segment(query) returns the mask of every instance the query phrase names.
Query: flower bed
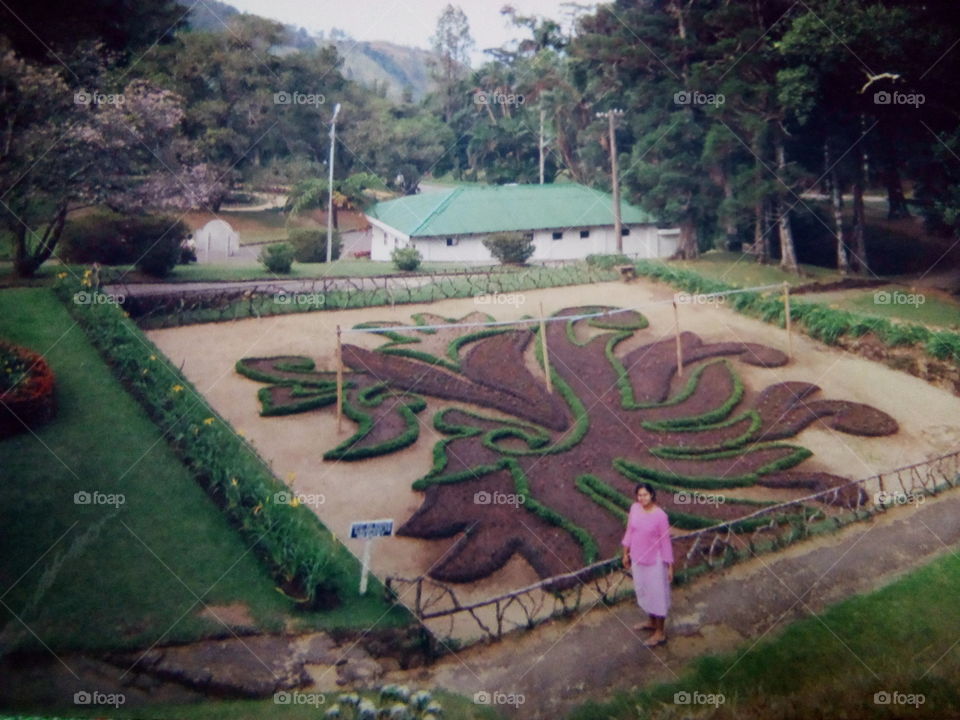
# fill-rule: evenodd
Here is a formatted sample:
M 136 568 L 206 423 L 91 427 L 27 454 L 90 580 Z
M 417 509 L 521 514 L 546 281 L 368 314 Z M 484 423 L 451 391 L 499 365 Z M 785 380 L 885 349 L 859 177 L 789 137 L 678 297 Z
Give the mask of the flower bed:
M 0 341 L 0 439 L 28 430 L 52 419 L 56 411 L 54 374 L 42 356 L 27 349 Z

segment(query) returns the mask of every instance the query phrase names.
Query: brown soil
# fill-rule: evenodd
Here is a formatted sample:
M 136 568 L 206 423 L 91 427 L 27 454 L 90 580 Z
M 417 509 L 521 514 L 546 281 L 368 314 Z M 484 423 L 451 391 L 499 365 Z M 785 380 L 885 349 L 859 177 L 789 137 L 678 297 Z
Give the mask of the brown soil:
M 300 314 L 153 331 L 147 334 L 224 417 L 254 445 L 280 478 L 285 478 L 295 492 L 324 494 L 326 502 L 313 508 L 328 527 L 358 556 L 363 542 L 348 539 L 350 521 L 392 516 L 400 524 L 414 515 L 425 497 L 410 486 L 432 468 L 434 443 L 443 438 L 428 420 L 449 403 L 427 399 L 428 408 L 420 414 L 420 439 L 401 453 L 349 464 L 321 459 L 324 452 L 351 436 L 355 426 L 347 420 L 339 433 L 333 408 L 284 417 L 261 417 L 257 390 L 263 386 L 237 374 L 233 366 L 239 358 L 276 355 L 308 356 L 325 372 L 334 369 L 336 325 L 346 328 L 370 321 L 409 324 L 411 315 L 421 309 L 444 317 L 461 318 L 478 309 L 470 298 L 429 304 Z M 838 433 L 820 422 L 811 423 L 793 441 L 816 453 L 796 471 L 836 473 L 849 477 L 863 477 L 945 453 L 960 446 L 960 400 L 920 380 L 797 334 L 793 336 L 793 358 L 783 368 L 753 366 L 737 361 L 736 366 L 748 389 L 743 402 L 750 403 L 767 384 L 804 381 L 822 387 L 822 395 L 871 405 L 898 420 L 900 432 L 879 440 Z M 627 285 L 617 282 L 525 292 L 522 305 L 497 307 L 498 320 L 520 319 L 542 302 L 546 313 L 575 304 L 591 304 L 599 298 L 612 305 L 630 307 L 673 297 L 669 288 L 642 280 Z M 786 351 L 786 333 L 722 307 L 680 307 L 680 326 L 709 342 L 728 341 L 762 344 Z M 377 542 L 371 567 L 378 576 L 416 577 L 427 573 L 461 538 L 436 542 L 396 536 Z M 516 555 L 498 571 L 484 580 L 456 589 L 460 602 L 477 601 L 536 581 L 538 576 L 524 559 Z M 642 308 L 651 325 L 617 347 L 624 355 L 657 339 L 672 337 L 673 313 L 669 303 Z M 724 491 L 733 496 L 759 499 L 787 499 L 793 491 L 758 487 Z M 370 351 L 385 344 L 385 338 L 362 333 L 345 335 L 345 341 Z M 499 413 L 468 404 L 468 408 L 494 417 Z M 470 636 L 471 627 L 454 629 Z

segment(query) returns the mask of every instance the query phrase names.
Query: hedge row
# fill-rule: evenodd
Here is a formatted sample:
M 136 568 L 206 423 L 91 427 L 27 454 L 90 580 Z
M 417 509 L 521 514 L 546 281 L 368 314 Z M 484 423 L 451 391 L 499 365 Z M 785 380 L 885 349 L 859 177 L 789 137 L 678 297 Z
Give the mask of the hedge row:
M 949 361 L 960 367 L 960 333 L 949 331 L 935 331 L 921 325 L 892 322 L 886 319 L 867 317 L 846 311 L 830 308 L 819 304 L 793 301 L 791 305 L 791 320 L 810 336 L 831 345 L 836 344 L 841 337 L 848 336 L 856 338 L 872 332 L 888 347 L 905 346 L 919 346 L 933 359 Z M 636 265 L 637 274 L 661 280 L 677 288 L 692 294 L 706 294 L 734 291 L 736 287 L 702 277 L 693 271 L 670 267 L 665 264 L 641 260 Z M 728 303 L 737 311 L 783 327 L 785 323 L 785 309 L 782 299 L 755 292 L 743 292 L 729 296 Z
M 60 279 L 53 288 L 127 390 L 139 401 L 177 453 L 264 561 L 278 584 L 279 589 L 306 608 L 321 609 L 337 604 L 345 592 L 353 592 L 353 580 L 358 573 L 356 559 L 340 545 L 309 508 L 288 501 L 287 487 L 278 481 L 252 448 L 219 417 L 173 364 L 168 361 L 115 304 L 105 303 L 77 304 L 71 298 L 82 286 L 68 276 Z

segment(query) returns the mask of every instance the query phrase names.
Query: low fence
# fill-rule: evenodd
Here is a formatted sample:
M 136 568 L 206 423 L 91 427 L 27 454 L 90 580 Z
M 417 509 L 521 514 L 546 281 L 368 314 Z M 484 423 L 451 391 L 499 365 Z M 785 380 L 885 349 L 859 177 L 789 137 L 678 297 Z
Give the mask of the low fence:
M 898 504 L 922 503 L 926 497 L 960 484 L 960 450 L 936 458 L 850 482 L 840 486 L 772 506 L 734 520 L 674 537 L 676 582 L 683 583 L 699 575 L 761 553 L 775 550 L 807 537 L 843 527 L 853 521 L 865 519 Z M 599 604 L 612 604 L 634 593 L 631 579 L 623 570 L 620 558 L 612 558 L 570 573 L 546 579 L 531 585 L 481 601 L 463 601 L 455 588 L 424 576 L 413 578 L 387 577 L 384 584 L 394 601 L 406 603 L 435 635 L 456 641 L 460 646 L 497 639 L 511 631 L 531 628 L 550 619 L 588 609 Z
M 457 271 L 438 274 L 383 275 L 364 277 L 326 277 L 298 280 L 272 280 L 259 283 L 224 283 L 220 286 L 191 289 L 171 285 L 162 292 L 138 292 L 135 285 L 112 285 L 104 290 L 124 297 L 123 308 L 141 327 L 155 328 L 322 310 L 339 310 L 363 307 L 415 303 L 499 293 L 508 293 L 616 279 L 616 274 L 607 269 L 592 267 L 579 263 L 556 267 L 532 266 L 517 270 L 494 269 Z

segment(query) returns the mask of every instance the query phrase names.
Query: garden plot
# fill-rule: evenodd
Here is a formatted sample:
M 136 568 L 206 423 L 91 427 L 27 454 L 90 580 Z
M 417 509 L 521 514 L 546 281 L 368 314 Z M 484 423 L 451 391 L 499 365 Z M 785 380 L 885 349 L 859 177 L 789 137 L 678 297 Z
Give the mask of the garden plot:
M 639 281 L 629 285 L 614 283 L 516 293 L 505 303 L 452 300 L 428 305 L 313 313 L 155 331 L 149 335 L 230 423 L 250 440 L 282 480 L 358 555 L 363 545 L 347 538 L 351 521 L 394 517 L 399 535 L 376 541 L 372 570 L 379 576 L 428 577 L 456 586 L 461 602 L 479 600 L 616 555 L 634 483 L 643 479 L 661 488 L 658 498 L 678 533 L 746 515 L 772 502 L 794 499 L 947 452 L 960 445 L 960 400 L 911 377 L 795 335 L 790 357 L 785 332 L 725 309 L 721 303 L 679 305 L 683 374 L 678 377 L 674 311 L 665 287 Z M 547 390 L 537 325 L 484 327 L 478 323 L 537 315 L 541 304 L 550 321 L 546 332 L 553 387 Z M 339 431 L 335 411 L 336 324 L 342 328 L 345 393 L 344 415 Z M 869 501 L 849 490 L 833 498 L 838 505 Z M 611 308 L 639 308 L 598 318 L 575 319 Z M 416 330 L 453 321 L 470 327 Z M 390 326 L 387 333 L 362 330 Z

